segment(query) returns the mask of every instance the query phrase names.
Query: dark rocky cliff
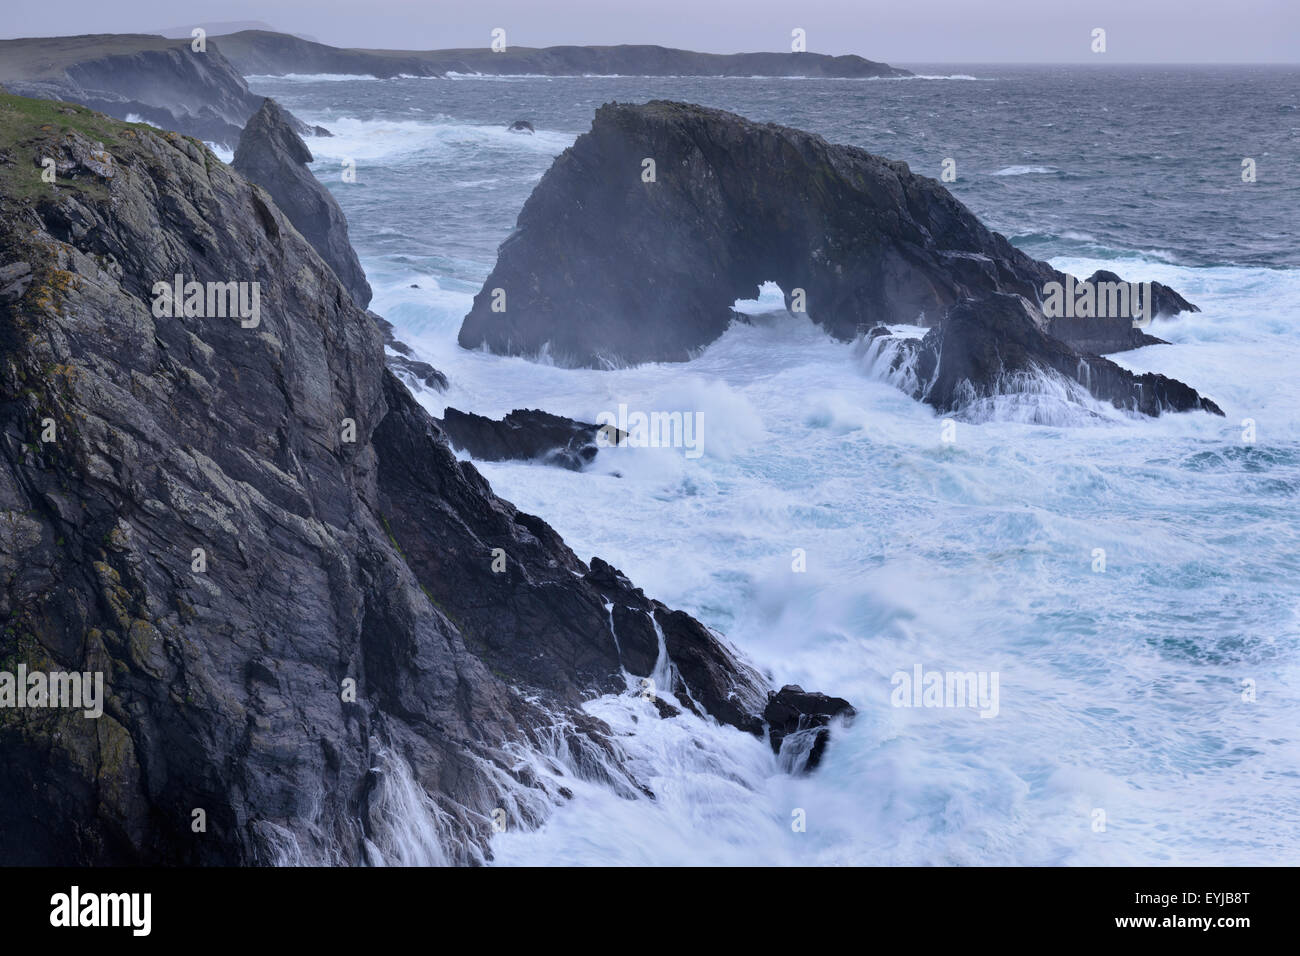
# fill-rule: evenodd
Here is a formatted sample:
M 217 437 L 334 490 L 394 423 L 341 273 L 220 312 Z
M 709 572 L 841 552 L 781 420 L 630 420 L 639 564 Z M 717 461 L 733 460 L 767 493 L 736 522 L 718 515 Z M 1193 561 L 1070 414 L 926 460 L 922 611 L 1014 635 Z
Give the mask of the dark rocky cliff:
M 313 160 L 311 152 L 293 127 L 290 116 L 273 100 L 267 97 L 242 132 L 232 165 L 242 176 L 266 189 L 279 207 L 334 271 L 357 305 L 363 309 L 369 304 L 372 293 L 356 254 L 349 241 L 346 218 L 333 196 L 306 166 Z
M 1045 284 L 1067 279 L 1046 263 L 1034 260 L 988 229 L 937 181 L 913 174 L 906 165 L 776 124 L 759 124 L 720 110 L 658 100 L 644 105 L 608 104 L 598 109 L 591 129 L 557 159 L 530 196 L 460 331 L 461 346 L 512 354 L 548 353 L 558 361 L 590 366 L 624 362 L 683 361 L 719 336 L 732 320 L 734 300 L 755 298 L 765 280 L 781 286 L 788 305 L 847 342 L 885 322 L 939 326 L 954 307 L 968 300 L 1009 293 L 1024 298 L 1039 331 L 1075 356 L 1155 342 L 1127 322 L 1102 326 L 1089 319 L 1058 321 L 1050 328 L 1040 309 Z M 1135 399 L 1139 384 L 1118 375 L 1100 396 L 1124 406 L 1151 407 Z M 1158 298 L 1167 312 L 1191 305 L 1162 286 Z M 979 365 L 989 377 L 975 388 L 993 387 L 999 370 Z M 1077 335 L 1083 343 L 1083 353 L 1068 344 Z
M 370 50 L 338 48 L 290 35 L 263 31 L 244 31 L 222 35 L 219 41 L 230 60 L 244 75 L 303 73 L 362 74 L 385 78 L 401 75 L 440 76 L 450 73 L 504 75 L 742 76 L 801 76 L 851 78 L 910 76 L 908 71 L 853 55 L 835 56 L 813 53 L 765 53 L 709 54 L 650 45 L 523 47 L 508 46 L 503 52 L 493 52 L 486 43 L 479 48 L 420 51 L 408 50 Z
M 190 40 L 165 39 L 159 36 L 122 34 L 0 40 L 0 81 L 14 94 L 80 103 L 123 120 L 132 115 L 156 126 L 234 148 L 244 123 L 259 109 L 262 99 L 251 92 L 239 71 L 227 61 L 217 43 L 209 41 L 204 52 L 193 52 Z M 308 132 L 307 127 L 292 116 L 289 120 L 299 132 Z
M 534 825 L 565 799 L 564 776 L 597 778 L 631 799 L 649 799 L 606 727 L 578 708 L 592 693 L 624 691 L 628 676 L 650 675 L 665 647 L 681 704 L 761 735 L 769 684 L 697 621 L 648 598 L 605 562 L 582 563 L 544 522 L 497 498 L 472 464 L 457 462 L 436 424 L 384 366 L 381 331 L 268 195 L 188 138 L 114 122 L 78 107 L 0 97 L 0 666 L 103 672 L 107 698 L 99 720 L 65 710 L 0 710 L 0 864 L 482 861 L 494 808 L 506 807 L 509 827 Z M 157 310 L 156 286 L 177 276 L 203 283 L 259 283 L 257 320 Z M 42 182 L 40 159 L 56 159 L 57 184 Z M 205 811 L 206 832 L 195 832 L 195 810 Z

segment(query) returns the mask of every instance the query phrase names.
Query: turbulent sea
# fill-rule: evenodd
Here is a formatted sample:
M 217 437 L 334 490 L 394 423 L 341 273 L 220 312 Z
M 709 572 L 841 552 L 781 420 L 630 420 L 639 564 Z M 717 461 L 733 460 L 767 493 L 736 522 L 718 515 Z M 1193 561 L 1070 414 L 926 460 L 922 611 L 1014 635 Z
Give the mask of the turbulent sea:
M 337 196 L 375 293 L 373 308 L 452 382 L 448 393 L 418 396 L 434 414 L 448 405 L 492 416 L 530 406 L 588 421 L 619 407 L 701 412 L 704 454 L 693 459 L 679 449 L 608 449 L 585 474 L 523 463 L 479 465 L 498 493 L 550 522 L 582 558 L 605 557 L 650 594 L 711 624 L 776 680 L 849 698 L 859 715 L 836 732 L 820 769 L 806 777 L 783 774 L 765 742 L 691 717 L 657 721 L 649 704 L 627 695 L 592 701 L 658 799 L 629 800 L 583 783 L 539 831 L 502 833 L 492 847 L 499 864 L 1251 864 L 1300 862 L 1300 253 L 1300 73 L 1294 68 L 911 67 L 925 78 L 886 80 L 576 77 L 413 79 L 250 77 L 250 85 L 336 136 L 310 139 L 315 171 Z M 941 441 L 941 417 L 884 381 L 866 349 L 834 342 L 808 322 L 785 315 L 774 287 L 741 308 L 760 318 L 732 328 L 693 362 L 610 371 L 574 370 L 458 349 L 455 334 L 530 190 L 605 101 L 686 100 L 813 131 L 940 175 L 945 158 L 956 160 L 955 195 L 1023 250 L 1083 278 L 1098 268 L 1169 284 L 1204 309 L 1148 329 L 1171 343 L 1114 356 L 1124 366 L 1181 378 L 1226 410 L 1141 420 L 1044 388 L 985 404 L 957 418 L 954 442 Z M 894 707 L 894 674 L 923 670 L 998 674 L 997 716 L 968 707 Z M 536 124 L 536 136 L 510 134 L 505 125 L 521 117 Z M 1255 159 L 1257 183 L 1242 182 L 1242 158 Z M 343 161 L 355 160 L 357 182 L 341 182 Z M 806 554 L 806 572 L 793 571 L 795 548 Z

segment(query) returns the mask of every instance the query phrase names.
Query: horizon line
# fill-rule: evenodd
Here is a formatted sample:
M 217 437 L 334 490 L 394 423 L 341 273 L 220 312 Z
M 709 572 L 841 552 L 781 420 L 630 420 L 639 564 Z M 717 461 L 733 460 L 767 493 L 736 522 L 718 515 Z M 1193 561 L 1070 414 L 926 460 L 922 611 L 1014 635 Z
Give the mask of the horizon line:
M 1108 55 L 1103 59 L 1090 58 L 1063 60 L 988 60 L 943 58 L 930 60 L 912 59 L 878 59 L 859 53 L 831 53 L 813 50 L 803 52 L 827 57 L 856 56 L 869 61 L 893 66 L 922 65 L 1012 66 L 1111 65 L 1136 66 L 1300 66 L 1300 60 L 1166 60 L 1115 59 Z M 289 36 L 332 49 L 383 52 L 426 53 L 481 49 L 476 46 L 414 48 L 369 46 L 349 47 L 306 38 L 298 34 L 280 30 L 247 29 L 224 33 L 209 34 L 209 39 L 251 32 Z M 539 50 L 557 47 L 594 47 L 647 46 L 700 54 L 726 56 L 766 53 L 771 54 L 788 54 L 794 51 L 753 49 L 724 52 L 671 46 L 662 43 L 619 42 L 554 43 L 543 46 L 511 45 L 515 49 Z M 168 37 L 162 33 L 146 31 L 139 32 L 130 31 L 110 33 L 53 33 L 19 36 L 0 35 L 0 41 L 70 38 L 89 36 L 147 36 L 184 42 L 185 37 Z

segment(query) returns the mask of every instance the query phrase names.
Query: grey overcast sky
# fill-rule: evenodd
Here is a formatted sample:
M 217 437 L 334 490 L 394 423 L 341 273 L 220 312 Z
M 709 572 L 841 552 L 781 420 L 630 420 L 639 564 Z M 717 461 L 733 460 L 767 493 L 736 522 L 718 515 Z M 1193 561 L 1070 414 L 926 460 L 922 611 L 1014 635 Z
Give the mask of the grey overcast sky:
M 837 54 L 850 53 L 894 63 L 985 62 L 1281 62 L 1300 63 L 1300 0 L 859 0 L 419 0 L 224 0 L 218 3 L 181 0 L 73 0 L 61 3 L 8 0 L 0 32 L 6 37 L 157 31 L 185 25 L 258 19 L 281 31 L 305 34 L 331 45 L 420 49 L 488 45 L 493 27 L 504 27 L 510 45 L 651 43 L 710 52 L 789 51 L 791 29 L 806 30 L 809 51 Z M 1099 26 L 1107 31 L 1107 53 L 1091 53 L 1091 31 Z

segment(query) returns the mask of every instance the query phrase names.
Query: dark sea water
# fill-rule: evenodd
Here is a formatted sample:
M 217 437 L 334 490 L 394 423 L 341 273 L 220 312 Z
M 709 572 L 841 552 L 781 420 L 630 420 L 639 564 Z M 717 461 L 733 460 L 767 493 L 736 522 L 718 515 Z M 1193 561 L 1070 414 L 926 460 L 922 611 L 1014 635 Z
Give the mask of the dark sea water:
M 520 463 L 481 466 L 499 493 L 553 524 L 582 557 L 605 556 L 652 594 L 713 624 L 777 680 L 847 696 L 861 715 L 837 737 L 816 775 L 789 778 L 760 741 L 688 717 L 658 722 L 631 696 L 593 701 L 659 799 L 629 802 L 588 783 L 539 832 L 503 834 L 494 848 L 501 862 L 704 863 L 1294 863 L 1300 861 L 1300 517 L 1300 69 L 1276 67 L 909 67 L 928 78 L 876 81 L 670 78 L 250 78 L 251 86 L 337 135 L 311 139 L 316 171 L 338 197 L 377 295 L 372 307 L 453 381 L 449 393 L 418 396 L 436 414 L 447 404 L 491 415 L 533 406 L 588 420 L 618 405 L 702 413 L 707 452 L 695 461 L 672 449 L 617 449 L 582 475 Z M 938 417 L 891 386 L 858 350 L 782 314 L 732 329 L 693 363 L 610 371 L 571 370 L 458 350 L 454 336 L 528 193 L 604 101 L 687 100 L 809 130 L 887 156 L 937 178 L 947 157 L 957 162 L 953 192 L 982 219 L 1031 254 L 1082 276 L 1097 268 L 1170 284 L 1204 309 L 1153 329 L 1172 343 L 1117 356 L 1124 366 L 1180 377 L 1223 406 L 1226 419 L 1197 413 L 1139 420 L 1043 388 L 995 402 L 958 421 L 956 443 L 942 444 Z M 998 712 L 895 707 L 893 676 L 922 668 L 1000 675 Z M 511 135 L 504 126 L 521 117 L 536 124 L 536 136 Z M 1255 159 L 1257 182 L 1242 182 L 1242 159 Z M 357 183 L 341 182 L 342 163 L 356 162 Z M 807 553 L 807 572 L 792 571 L 793 549 Z M 781 305 L 770 289 L 752 312 Z M 806 813 L 806 832 L 790 829 L 794 811 Z
M 817 132 L 829 139 L 905 161 L 916 171 L 938 178 L 944 158 L 956 159 L 958 179 L 950 188 L 985 221 L 1037 256 L 1079 255 L 1112 249 L 1152 249 L 1186 264 L 1300 265 L 1295 226 L 1300 220 L 1300 72 L 1291 67 L 917 67 L 913 71 L 930 76 L 966 76 L 972 79 L 879 81 L 670 78 L 531 78 L 325 82 L 256 78 L 253 89 L 292 102 L 297 109 L 336 125 L 339 119 L 503 126 L 517 118 L 529 118 L 539 130 L 572 139 L 587 128 L 599 104 L 664 98 L 694 102 Z M 417 206 L 375 217 L 444 253 L 463 250 L 491 259 L 538 174 L 550 164 L 545 149 L 519 155 L 517 178 L 501 177 L 500 156 L 476 137 L 448 137 L 423 154 L 383 169 L 384 189 L 404 188 L 421 197 Z M 370 239 L 370 209 L 384 197 L 367 194 L 364 164 L 357 196 L 346 203 L 363 243 Z M 1257 160 L 1257 182 L 1248 188 L 1241 180 L 1241 160 Z M 462 189 L 474 189 L 475 202 L 467 204 Z

